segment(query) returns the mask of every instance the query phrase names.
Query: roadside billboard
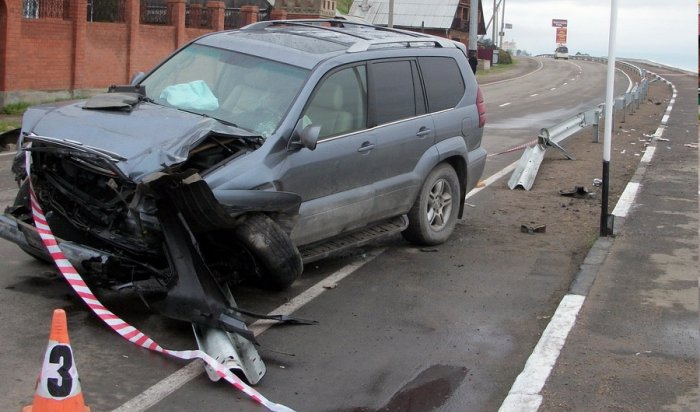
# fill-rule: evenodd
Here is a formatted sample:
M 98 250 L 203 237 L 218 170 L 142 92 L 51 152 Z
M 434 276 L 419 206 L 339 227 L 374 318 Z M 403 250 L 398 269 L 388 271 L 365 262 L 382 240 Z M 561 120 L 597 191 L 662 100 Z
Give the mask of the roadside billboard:
M 567 40 L 567 28 L 563 27 L 557 27 L 556 32 L 556 43 L 559 44 L 566 44 Z

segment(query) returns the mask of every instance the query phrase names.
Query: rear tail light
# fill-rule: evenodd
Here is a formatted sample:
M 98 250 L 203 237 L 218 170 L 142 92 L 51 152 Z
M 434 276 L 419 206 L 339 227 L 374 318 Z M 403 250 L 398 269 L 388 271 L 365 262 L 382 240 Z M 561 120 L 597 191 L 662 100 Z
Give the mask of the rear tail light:
M 485 103 L 481 89 L 478 87 L 477 89 L 476 104 L 479 116 L 479 128 L 483 128 L 486 122 L 486 117 L 485 113 L 486 111 L 485 107 Z

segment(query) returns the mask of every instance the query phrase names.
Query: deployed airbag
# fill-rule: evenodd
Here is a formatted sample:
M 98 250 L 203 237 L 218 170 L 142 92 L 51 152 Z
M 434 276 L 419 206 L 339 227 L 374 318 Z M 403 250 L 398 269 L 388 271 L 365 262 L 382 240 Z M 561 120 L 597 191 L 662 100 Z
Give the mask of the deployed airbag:
M 202 80 L 198 80 L 190 82 L 172 85 L 164 88 L 160 95 L 160 99 L 165 99 L 167 103 L 175 107 L 187 110 L 203 110 L 208 111 L 218 109 L 219 105 L 218 100 L 206 83 Z

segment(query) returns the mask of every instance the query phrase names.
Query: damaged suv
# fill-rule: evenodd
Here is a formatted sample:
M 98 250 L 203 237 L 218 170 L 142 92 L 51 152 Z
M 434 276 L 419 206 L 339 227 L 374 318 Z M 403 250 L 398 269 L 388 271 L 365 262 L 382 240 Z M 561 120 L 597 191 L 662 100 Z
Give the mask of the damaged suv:
M 432 246 L 447 241 L 463 211 L 463 199 L 481 177 L 487 155 L 480 143 L 485 119 L 483 99 L 460 43 L 417 33 L 333 20 L 295 20 L 257 23 L 238 30 L 208 34 L 182 47 L 149 73 L 137 75 L 130 86 L 112 86 L 109 92 L 84 101 L 31 107 L 24 116 L 13 170 L 20 187 L 16 201 L 0 219 L 0 235 L 39 259 L 51 260 L 34 227 L 29 199 L 30 184 L 65 255 L 92 286 L 139 292 L 152 307 L 169 317 L 236 331 L 222 286 L 248 281 L 279 291 L 291 285 L 302 272 L 302 264 L 398 231 L 410 242 Z M 29 177 L 24 156 L 32 157 Z

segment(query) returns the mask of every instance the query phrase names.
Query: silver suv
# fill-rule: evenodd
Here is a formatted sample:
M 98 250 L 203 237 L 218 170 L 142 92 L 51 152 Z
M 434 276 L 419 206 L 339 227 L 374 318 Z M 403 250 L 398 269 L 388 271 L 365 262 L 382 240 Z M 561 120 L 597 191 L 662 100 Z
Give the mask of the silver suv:
M 463 211 L 463 199 L 482 176 L 487 152 L 480 146 L 485 119 L 483 99 L 461 44 L 423 34 L 333 20 L 294 20 L 257 23 L 238 30 L 205 35 L 180 49 L 147 74 L 137 75 L 130 86 L 112 86 L 109 92 L 81 102 L 33 107 L 24 116 L 14 170 L 20 189 L 16 202 L 0 219 L 0 235 L 39 259 L 50 259 L 34 228 L 28 197 L 30 180 L 55 236 L 59 237 L 65 254 L 91 285 L 140 292 L 151 306 L 172 317 L 221 327 L 228 306 L 219 286 L 249 280 L 276 291 L 290 286 L 302 272 L 303 264 L 399 231 L 407 240 L 428 246 L 447 241 Z M 31 155 L 31 176 L 27 176 L 23 157 Z

